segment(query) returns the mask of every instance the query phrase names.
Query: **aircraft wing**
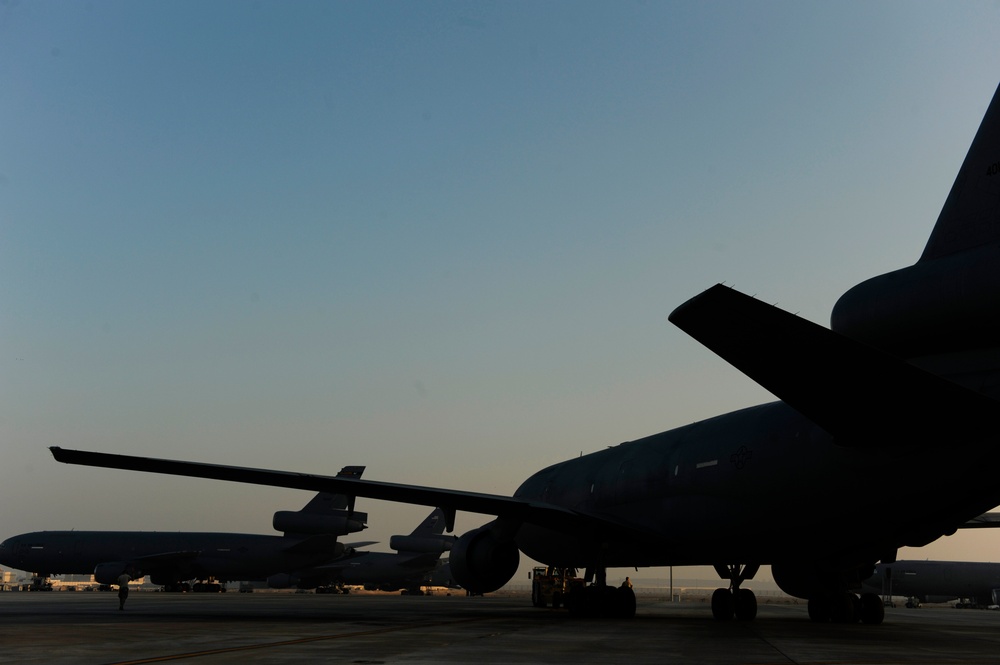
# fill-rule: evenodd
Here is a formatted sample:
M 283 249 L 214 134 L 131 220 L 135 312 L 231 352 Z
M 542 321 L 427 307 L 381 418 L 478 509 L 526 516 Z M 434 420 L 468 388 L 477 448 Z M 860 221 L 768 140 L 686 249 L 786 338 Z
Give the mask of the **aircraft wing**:
M 672 312 L 669 320 L 836 438 L 840 445 L 869 447 L 919 444 L 940 445 L 942 441 L 966 440 L 993 430 L 1000 408 L 999 402 L 916 367 L 886 353 L 719 284 L 687 301 Z
M 394 483 L 282 471 L 73 450 L 54 446 L 49 448 L 57 461 L 71 464 L 213 479 L 314 491 L 340 493 L 376 499 L 442 508 L 448 513 L 448 524 L 452 527 L 456 510 L 507 518 L 572 533 L 579 533 L 584 529 L 599 529 L 604 533 L 635 538 L 651 536 L 625 525 L 551 504 L 508 496 Z

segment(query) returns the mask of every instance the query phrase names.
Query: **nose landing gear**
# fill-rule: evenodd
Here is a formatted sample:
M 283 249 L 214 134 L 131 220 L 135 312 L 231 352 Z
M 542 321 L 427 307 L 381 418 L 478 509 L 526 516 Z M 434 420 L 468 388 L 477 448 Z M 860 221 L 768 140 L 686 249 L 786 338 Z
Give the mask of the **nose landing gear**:
M 759 564 L 740 566 L 739 564 L 729 565 L 716 564 L 715 568 L 721 578 L 730 580 L 730 588 L 717 588 L 712 597 L 712 612 L 715 619 L 721 621 L 728 621 L 734 618 L 741 621 L 751 621 L 757 616 L 757 603 L 755 595 L 752 590 L 740 588 L 741 584 L 745 581 L 753 578 L 759 569 Z

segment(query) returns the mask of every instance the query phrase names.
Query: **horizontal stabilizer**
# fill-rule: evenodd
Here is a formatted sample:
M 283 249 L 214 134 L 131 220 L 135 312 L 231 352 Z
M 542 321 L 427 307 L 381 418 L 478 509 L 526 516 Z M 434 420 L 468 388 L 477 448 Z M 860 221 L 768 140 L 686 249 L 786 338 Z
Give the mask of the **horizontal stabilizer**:
M 940 444 L 973 438 L 987 430 L 1000 414 L 1000 404 L 987 397 L 922 370 L 892 356 L 722 285 L 716 285 L 676 308 L 669 320 L 836 438 L 838 444 L 852 446 L 881 446 L 924 442 Z
M 357 541 L 344 544 L 346 548 L 355 550 L 363 547 L 367 547 L 373 545 L 378 544 L 379 541 Z

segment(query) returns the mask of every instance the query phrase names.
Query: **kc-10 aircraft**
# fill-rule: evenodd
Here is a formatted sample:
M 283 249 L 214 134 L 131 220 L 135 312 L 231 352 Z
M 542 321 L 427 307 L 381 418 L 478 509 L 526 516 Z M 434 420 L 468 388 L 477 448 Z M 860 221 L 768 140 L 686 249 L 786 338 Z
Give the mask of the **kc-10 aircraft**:
M 299 511 L 277 511 L 271 523 L 283 536 L 238 533 L 127 531 L 43 531 L 17 535 L 0 543 L 0 563 L 47 577 L 53 574 L 93 574 L 97 583 L 116 584 L 121 573 L 129 571 L 132 578 L 148 575 L 152 583 L 162 585 L 168 590 L 181 590 L 189 580 L 262 580 L 281 571 L 318 566 L 353 553 L 353 548 L 368 545 L 370 541 L 345 545 L 336 538 L 366 529 L 367 514 L 353 510 L 354 497 L 320 492 Z M 339 472 L 338 478 L 360 478 L 365 466 L 346 466 Z
M 877 565 L 874 574 L 864 582 L 864 588 L 887 595 L 907 596 L 907 607 L 919 606 L 921 602 L 945 602 L 955 599 L 967 599 L 970 606 L 985 607 L 998 604 L 1000 589 L 1000 563 L 920 560 L 901 560 L 894 563 L 881 563 Z
M 914 265 L 861 282 L 836 302 L 829 330 L 719 284 L 674 309 L 670 320 L 782 400 L 732 412 L 552 465 L 533 474 L 510 496 L 420 486 L 52 448 L 55 458 L 62 462 L 314 490 L 338 491 L 372 498 L 443 507 L 450 526 L 457 510 L 497 516 L 494 520 L 459 537 L 450 553 L 451 571 L 457 582 L 474 593 L 496 590 L 515 574 L 520 552 L 546 565 L 587 569 L 588 585 L 572 605 L 582 614 L 634 615 L 635 595 L 606 585 L 606 568 L 711 564 L 727 583 L 713 594 L 712 612 L 719 620 L 755 618 L 756 598 L 743 584 L 767 563 L 777 584 L 788 594 L 809 600 L 809 617 L 818 621 L 881 623 L 885 614 L 877 594 L 854 595 L 879 561 L 894 562 L 899 547 L 925 545 L 999 504 L 997 425 L 1000 408 L 1000 88 L 992 100 L 920 258 Z M 885 476 L 932 477 L 940 492 L 890 496 L 879 489 Z
M 404 589 L 416 592 L 438 568 L 442 554 L 450 550 L 456 538 L 443 535 L 445 524 L 444 511 L 436 507 L 408 536 L 399 535 L 391 537 L 389 545 L 396 553 L 385 552 L 353 551 L 328 563 L 270 576 L 266 581 L 271 588 L 287 588 L 294 587 L 308 589 L 332 585 L 362 585 L 369 589 L 392 591 Z

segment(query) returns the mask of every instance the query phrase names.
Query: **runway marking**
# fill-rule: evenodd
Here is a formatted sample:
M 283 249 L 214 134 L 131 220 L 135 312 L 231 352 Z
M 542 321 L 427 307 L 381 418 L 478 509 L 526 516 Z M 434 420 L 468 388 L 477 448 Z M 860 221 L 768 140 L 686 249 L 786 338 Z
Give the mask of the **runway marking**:
M 454 620 L 431 622 L 352 632 L 334 635 L 324 635 L 297 639 L 246 645 L 153 657 L 112 662 L 107 665 L 139 665 L 149 663 L 155 663 L 223 654 L 305 644 L 315 642 L 361 637 L 400 631 L 416 630 L 434 627 L 483 621 L 493 617 L 484 616 Z

